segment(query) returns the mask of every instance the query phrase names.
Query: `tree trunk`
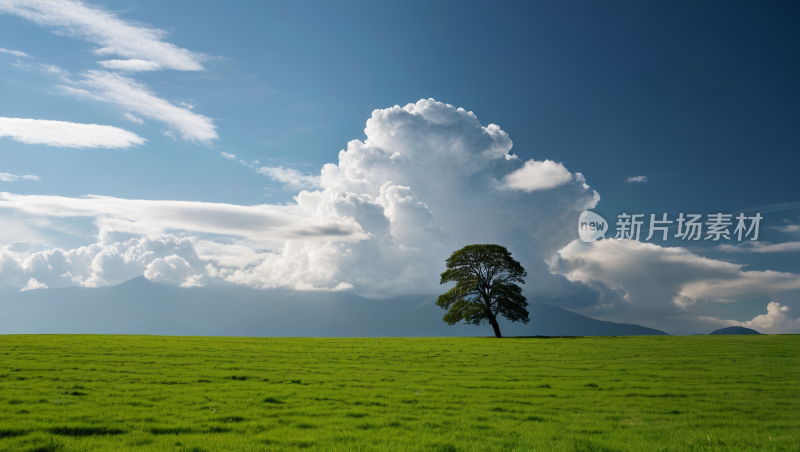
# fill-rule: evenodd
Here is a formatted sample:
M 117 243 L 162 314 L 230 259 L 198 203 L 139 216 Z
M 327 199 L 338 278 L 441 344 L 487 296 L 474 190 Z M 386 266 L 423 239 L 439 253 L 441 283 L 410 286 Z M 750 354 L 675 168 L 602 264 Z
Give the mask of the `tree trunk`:
M 495 335 L 496 338 L 502 338 L 502 337 L 499 326 L 496 320 L 496 318 L 490 316 L 489 321 L 490 323 L 493 328 Z

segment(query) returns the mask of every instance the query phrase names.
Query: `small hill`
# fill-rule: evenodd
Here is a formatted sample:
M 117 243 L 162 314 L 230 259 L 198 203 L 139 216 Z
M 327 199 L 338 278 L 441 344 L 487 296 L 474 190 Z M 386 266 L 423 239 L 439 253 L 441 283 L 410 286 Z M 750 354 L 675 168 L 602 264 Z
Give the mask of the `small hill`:
M 737 326 L 733 326 L 716 330 L 709 334 L 714 335 L 745 335 L 762 334 L 759 332 L 745 327 Z

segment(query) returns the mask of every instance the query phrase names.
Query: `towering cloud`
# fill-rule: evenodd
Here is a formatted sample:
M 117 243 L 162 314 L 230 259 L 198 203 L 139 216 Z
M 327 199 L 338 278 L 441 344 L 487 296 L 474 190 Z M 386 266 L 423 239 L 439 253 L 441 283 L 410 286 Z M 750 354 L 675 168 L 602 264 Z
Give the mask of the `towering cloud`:
M 298 288 L 333 288 L 342 282 L 353 286 L 355 291 L 367 296 L 380 297 L 401 293 L 438 291 L 438 275 L 442 270 L 445 258 L 456 249 L 471 243 L 501 243 L 510 246 L 525 262 L 535 266 L 541 262 L 541 252 L 553 252 L 573 238 L 558 225 L 577 217 L 581 209 L 593 206 L 599 197 L 567 172 L 569 180 L 550 185 L 553 189 L 528 193 L 504 189 L 498 181 L 523 165 L 509 153 L 513 142 L 497 125 L 483 126 L 471 112 L 429 99 L 404 106 L 374 111 L 366 126 L 367 141 L 353 140 L 339 154 L 339 164 L 327 164 L 321 170 L 318 190 L 300 192 L 296 198 L 298 204 L 310 217 L 353 218 L 370 238 L 351 243 L 331 241 L 310 244 L 292 243 L 252 268 L 220 270 L 220 276 L 230 281 L 260 287 L 272 287 L 289 282 Z M 563 201 L 554 207 L 554 198 Z
M 706 305 L 800 288 L 800 276 L 789 273 L 745 270 L 742 266 L 698 256 L 683 248 L 666 248 L 634 241 L 606 239 L 586 244 L 577 239 L 577 223 L 580 213 L 595 206 L 600 198 L 580 173 L 571 173 L 564 165 L 542 158 L 523 162 L 510 153 L 512 141 L 496 124 L 482 125 L 471 112 L 429 99 L 373 112 L 365 127 L 366 141 L 352 140 L 338 155 L 338 162 L 324 165 L 318 173 L 309 175 L 271 167 L 260 172 L 291 187 L 302 187 L 290 205 L 242 206 L 199 202 L 130 200 L 96 196 L 73 198 L 0 194 L 0 210 L 19 226 L 19 235 L 41 232 L 59 219 L 93 217 L 99 238 L 97 243 L 74 249 L 54 248 L 37 243 L 13 243 L 0 248 L 0 278 L 19 287 L 103 286 L 141 275 L 156 281 L 187 287 L 225 282 L 259 288 L 285 287 L 300 290 L 348 290 L 374 299 L 408 293 L 436 293 L 446 257 L 467 244 L 492 243 L 506 245 L 528 270 L 525 295 L 537 300 L 560 303 L 595 316 L 633 321 L 675 332 L 676 321 L 704 327 L 729 322 L 706 314 Z M 773 306 L 759 324 L 769 321 L 774 331 L 795 326 L 788 310 Z
M 559 163 L 527 176 L 547 179 L 535 191 L 508 189 L 501 181 L 510 174 L 525 183 L 518 170 L 530 167 L 509 154 L 513 142 L 497 125 L 482 126 L 473 113 L 429 99 L 401 107 L 375 111 L 367 122 L 365 141 L 352 140 L 339 154 L 338 164 L 326 164 L 317 175 L 307 175 L 281 168 L 268 168 L 261 172 L 291 186 L 317 187 L 298 192 L 294 206 L 241 206 L 175 201 L 127 200 L 107 197 L 67 198 L 2 194 L 0 206 L 42 224 L 45 218 L 93 217 L 99 230 L 99 243 L 75 250 L 45 250 L 5 251 L 4 279 L 13 277 L 21 284 L 32 276 L 51 287 L 70 284 L 105 285 L 139 274 L 155 280 L 182 285 L 204 284 L 218 279 L 259 288 L 285 286 L 306 290 L 350 290 L 372 297 L 438 290 L 438 276 L 448 255 L 466 244 L 491 242 L 508 245 L 526 265 L 541 270 L 534 279 L 550 277 L 541 258 L 567 244 L 574 236 L 562 226 L 573 221 L 583 209 L 594 206 L 600 197 Z M 143 243 L 162 243 L 159 253 L 140 252 Z

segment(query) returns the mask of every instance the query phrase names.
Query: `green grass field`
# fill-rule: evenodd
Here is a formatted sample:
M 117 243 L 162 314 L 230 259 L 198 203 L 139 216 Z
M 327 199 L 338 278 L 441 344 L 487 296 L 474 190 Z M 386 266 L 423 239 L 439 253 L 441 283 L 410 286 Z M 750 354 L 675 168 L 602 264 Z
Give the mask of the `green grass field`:
M 0 336 L 0 451 L 82 451 L 105 450 L 188 451 L 367 451 L 587 451 L 800 450 L 800 336 L 724 336 L 531 339 L 449 338 L 332 339 L 42 335 L 36 336 Z

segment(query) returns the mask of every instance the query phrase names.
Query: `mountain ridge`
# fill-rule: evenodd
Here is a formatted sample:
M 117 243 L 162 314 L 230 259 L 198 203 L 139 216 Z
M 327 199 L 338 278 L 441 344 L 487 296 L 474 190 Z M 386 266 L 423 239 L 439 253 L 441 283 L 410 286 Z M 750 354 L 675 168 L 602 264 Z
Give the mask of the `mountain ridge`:
M 221 286 L 182 288 L 155 283 L 141 276 L 112 287 L 100 289 L 51 289 L 55 296 L 70 294 L 57 302 L 39 302 L 40 310 L 9 319 L 8 301 L 0 305 L 0 333 L 141 334 L 231 336 L 322 337 L 376 337 L 483 336 L 491 334 L 491 328 L 460 324 L 449 326 L 442 321 L 444 311 L 433 304 L 435 296 L 411 295 L 382 300 L 371 300 L 344 292 L 304 292 L 282 289 L 259 290 L 238 286 Z M 552 305 L 534 302 L 529 304 L 530 320 L 528 325 L 503 321 L 500 326 L 504 336 L 582 336 L 667 335 L 665 332 L 637 325 L 596 320 Z M 16 298 L 48 298 L 45 293 L 32 295 L 27 292 Z

